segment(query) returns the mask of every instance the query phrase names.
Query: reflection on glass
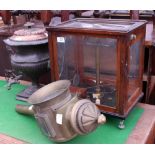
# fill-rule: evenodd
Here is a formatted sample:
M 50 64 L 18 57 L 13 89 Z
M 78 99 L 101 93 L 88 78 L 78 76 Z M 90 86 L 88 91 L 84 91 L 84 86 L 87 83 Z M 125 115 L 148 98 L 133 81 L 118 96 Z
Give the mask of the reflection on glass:
M 80 36 L 67 35 L 65 36 L 61 36 L 57 37 L 58 59 L 59 69 L 59 73 L 60 79 L 69 79 L 72 83 L 73 86 L 75 86 L 87 88 L 88 95 L 92 101 L 95 102 L 95 100 L 91 97 L 90 96 L 90 94 L 93 94 L 96 89 L 96 71 L 97 70 L 96 61 L 97 61 L 96 54 L 97 49 L 99 52 L 99 64 L 100 82 L 99 80 L 101 91 L 101 104 L 103 104 L 109 106 L 115 106 L 116 102 L 116 49 L 117 41 L 116 39 L 91 37 L 82 35 Z
M 129 63 L 129 76 L 128 74 L 129 82 L 128 97 L 130 97 L 135 91 L 138 86 L 139 73 L 140 53 L 140 48 L 141 42 L 139 41 L 137 42 L 130 47 Z

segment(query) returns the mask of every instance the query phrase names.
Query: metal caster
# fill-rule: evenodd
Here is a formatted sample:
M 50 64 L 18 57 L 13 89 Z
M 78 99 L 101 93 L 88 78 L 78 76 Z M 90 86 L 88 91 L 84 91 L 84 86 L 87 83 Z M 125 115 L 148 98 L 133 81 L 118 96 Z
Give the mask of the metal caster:
M 124 120 L 120 120 L 118 127 L 120 129 L 124 129 L 125 127 Z

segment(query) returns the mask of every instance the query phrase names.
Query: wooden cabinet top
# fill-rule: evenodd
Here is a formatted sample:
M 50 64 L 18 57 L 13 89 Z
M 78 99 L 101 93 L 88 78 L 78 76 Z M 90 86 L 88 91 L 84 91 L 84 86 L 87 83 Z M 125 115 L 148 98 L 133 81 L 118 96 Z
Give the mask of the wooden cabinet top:
M 134 30 L 139 27 L 144 26 L 147 22 L 143 20 L 130 20 L 106 19 L 100 19 L 92 18 L 90 19 L 78 18 L 76 19 L 70 20 L 66 22 L 64 22 L 56 26 L 50 27 L 47 28 L 48 31 L 70 32 L 87 33 L 95 33 L 106 34 L 104 33 L 113 34 L 126 34 Z

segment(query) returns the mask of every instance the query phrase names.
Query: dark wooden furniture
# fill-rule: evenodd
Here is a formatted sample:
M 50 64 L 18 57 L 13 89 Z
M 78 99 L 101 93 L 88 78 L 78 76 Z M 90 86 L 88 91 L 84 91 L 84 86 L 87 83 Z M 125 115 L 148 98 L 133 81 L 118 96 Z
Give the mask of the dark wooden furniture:
M 4 10 L 2 11 L 1 9 L 0 14 L 1 16 L 4 23 L 4 24 L 9 25 L 11 24 L 11 12 L 8 10 Z
M 75 13 L 75 16 L 78 18 L 94 18 L 92 17 L 98 18 L 102 18 L 119 19 L 132 19 L 136 20 L 138 19 L 143 20 L 152 21 L 154 15 L 153 10 L 85 10 L 85 12 L 81 12 L 78 17 Z
M 41 14 L 41 21 L 45 24 L 43 25 L 47 25 L 45 26 L 49 25 L 50 22 L 52 17 L 53 17 L 53 12 L 52 12 L 49 10 L 42 10 L 40 14 Z
M 49 49 L 50 53 L 51 63 L 52 73 L 51 71 L 52 80 L 67 79 L 71 80 L 73 86 L 77 88 L 81 87 L 85 88 L 86 92 L 86 97 L 91 99 L 99 108 L 103 113 L 109 114 L 120 118 L 125 119 L 130 111 L 141 97 L 143 95 L 142 90 L 143 64 L 144 44 L 146 23 L 145 21 L 117 20 L 95 19 L 75 19 L 61 24 L 55 27 L 48 27 L 47 29 L 49 36 Z
M 139 19 L 139 10 L 130 10 L 130 19 L 137 20 Z
M 58 16 L 56 17 L 61 17 L 61 22 L 69 20 L 70 11 L 68 10 L 55 11 L 47 10 L 42 10 L 40 11 L 41 17 L 41 21 L 45 24 L 43 25 L 47 25 L 46 26 L 50 24 L 52 18 Z
M 144 102 L 148 104 L 155 104 L 154 102 L 155 100 L 155 66 L 155 48 L 154 44 L 155 42 L 155 31 L 153 27 L 153 22 L 149 22 L 146 26 L 146 30 L 145 45 L 145 51 L 144 56 L 145 54 L 144 64 L 145 62 L 144 68 L 143 85 L 143 90 L 145 95 L 143 101 Z

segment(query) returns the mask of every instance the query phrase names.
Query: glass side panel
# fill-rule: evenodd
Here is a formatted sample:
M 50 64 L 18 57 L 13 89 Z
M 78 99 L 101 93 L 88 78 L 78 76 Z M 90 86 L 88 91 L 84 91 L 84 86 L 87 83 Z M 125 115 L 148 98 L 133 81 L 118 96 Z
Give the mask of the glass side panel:
M 65 36 L 58 36 L 57 39 L 58 57 L 59 69 L 59 73 L 60 79 L 69 79 L 72 83 L 73 86 L 85 88 L 87 89 L 87 97 L 88 97 L 94 102 L 96 102 L 96 94 L 100 94 L 100 103 L 109 106 L 114 107 L 116 104 L 116 53 L 117 41 L 116 39 L 106 38 L 102 38 L 92 37 L 83 35 L 77 36 L 71 35 L 67 35 Z M 97 76 L 97 69 L 99 72 L 99 76 Z M 100 89 L 98 93 L 97 88 L 101 88 Z M 100 79 L 99 80 L 96 81 L 96 79 Z M 98 85 L 97 86 L 97 81 L 98 81 Z
M 130 49 L 129 62 L 129 73 L 128 77 L 129 79 L 128 94 L 128 98 L 131 97 L 131 96 L 139 86 L 139 71 L 140 67 L 139 69 L 140 63 L 140 53 L 141 41 L 137 41 L 137 42 L 132 45 L 131 45 Z
M 75 85 L 76 85 L 74 81 L 77 81 L 73 79 L 77 78 L 76 77 L 77 73 L 77 64 L 75 60 L 76 56 L 75 54 L 76 52 L 77 47 L 75 46 L 77 46 L 75 38 L 72 36 L 69 36 L 65 37 L 57 37 L 57 41 L 58 55 L 59 74 L 59 78 L 62 79 L 68 79 Z

